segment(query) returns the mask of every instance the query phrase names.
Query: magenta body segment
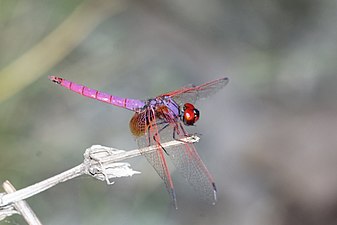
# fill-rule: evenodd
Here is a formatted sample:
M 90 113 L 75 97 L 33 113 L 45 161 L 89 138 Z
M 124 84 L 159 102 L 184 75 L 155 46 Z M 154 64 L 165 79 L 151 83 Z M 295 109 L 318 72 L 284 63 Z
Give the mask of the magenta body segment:
M 110 104 L 120 107 L 128 109 L 133 111 L 137 111 L 145 106 L 145 102 L 141 100 L 135 99 L 123 98 L 115 96 L 93 89 L 87 87 L 70 81 L 65 79 L 53 76 L 50 76 L 49 79 L 58 84 L 72 91 L 82 95 L 86 97 L 92 98 Z

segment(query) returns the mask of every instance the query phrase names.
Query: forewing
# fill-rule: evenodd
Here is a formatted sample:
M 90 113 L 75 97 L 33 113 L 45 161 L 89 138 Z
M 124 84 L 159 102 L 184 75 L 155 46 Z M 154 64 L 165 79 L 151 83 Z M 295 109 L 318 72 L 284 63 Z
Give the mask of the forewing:
M 182 88 L 162 95 L 163 96 L 169 96 L 173 98 L 177 103 L 181 105 L 187 102 L 192 104 L 196 102 L 199 99 L 205 98 L 215 93 L 225 86 L 228 83 L 229 79 L 227 78 L 222 78 L 197 86 L 187 86 Z
M 193 188 L 201 194 L 204 199 L 213 204 L 216 202 L 216 187 L 213 178 L 198 154 L 193 143 L 183 143 L 182 145 L 174 146 L 169 148 L 165 148 L 169 155 L 174 165 L 187 180 Z M 161 137 L 169 137 L 170 133 L 172 136 L 175 131 L 175 138 L 178 139 L 184 138 L 186 133 L 183 129 L 182 125 L 178 122 L 177 123 L 174 130 L 174 126 L 170 126 L 161 132 Z

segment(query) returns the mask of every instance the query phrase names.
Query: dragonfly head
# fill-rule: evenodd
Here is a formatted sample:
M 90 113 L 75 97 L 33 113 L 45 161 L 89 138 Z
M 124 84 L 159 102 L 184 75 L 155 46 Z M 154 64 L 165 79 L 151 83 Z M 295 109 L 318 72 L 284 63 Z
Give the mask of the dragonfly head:
M 192 126 L 198 120 L 200 115 L 199 110 L 195 108 L 193 104 L 187 103 L 185 103 L 182 110 L 181 118 L 185 125 Z

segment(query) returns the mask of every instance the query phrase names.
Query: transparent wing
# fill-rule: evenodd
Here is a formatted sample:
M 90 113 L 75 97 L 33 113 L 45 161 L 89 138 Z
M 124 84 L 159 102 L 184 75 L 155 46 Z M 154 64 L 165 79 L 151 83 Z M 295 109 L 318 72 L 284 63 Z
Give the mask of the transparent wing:
M 194 144 L 190 143 L 184 143 L 183 145 L 173 146 L 169 148 L 165 148 L 171 160 L 175 166 L 180 172 L 184 178 L 186 178 L 189 183 L 196 191 L 200 193 L 202 198 L 203 198 L 210 203 L 215 204 L 216 200 L 216 188 L 215 183 L 210 173 L 201 159 L 196 150 Z M 180 122 L 175 123 L 177 124 L 171 124 L 160 132 L 161 140 L 166 142 L 173 139 L 173 134 L 175 134 L 175 139 L 180 139 L 186 137 L 186 132 Z
M 140 116 L 148 117 L 148 121 L 152 121 L 148 128 L 145 131 L 144 135 L 135 138 L 140 149 L 149 146 L 156 145 L 158 149 L 153 152 L 142 152 L 142 153 L 153 167 L 164 182 L 173 204 L 176 209 L 177 205 L 175 192 L 172 179 L 168 169 L 167 163 L 164 155 L 165 153 L 160 144 L 160 138 L 158 134 L 158 127 L 155 118 L 150 118 L 150 115 L 154 115 L 152 113 L 148 113 L 144 112 Z
M 183 104 L 187 102 L 194 104 L 198 99 L 205 98 L 215 93 L 225 86 L 229 81 L 229 79 L 227 78 L 221 78 L 216 80 L 197 86 L 190 85 L 177 90 L 166 93 L 161 95 L 162 96 L 169 96 L 173 98 L 178 104 Z

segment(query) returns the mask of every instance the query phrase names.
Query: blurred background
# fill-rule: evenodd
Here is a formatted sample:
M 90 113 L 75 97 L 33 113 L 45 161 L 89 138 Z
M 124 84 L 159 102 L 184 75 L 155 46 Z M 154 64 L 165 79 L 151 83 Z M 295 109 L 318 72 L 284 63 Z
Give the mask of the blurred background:
M 205 204 L 182 177 L 171 167 L 177 194 L 179 210 L 173 209 L 162 181 L 143 156 L 128 161 L 134 169 L 143 173 L 129 178 L 116 179 L 116 184 L 109 186 L 90 177 L 76 178 L 28 199 L 30 205 L 44 224 L 195 224 L 282 225 L 303 224 L 308 225 L 337 224 L 337 75 L 337 2 L 306 0 L 218 0 L 200 1 L 182 0 L 104 1 L 0 0 L 0 182 L 9 179 L 18 190 L 57 174 L 81 163 L 85 149 L 94 144 L 99 144 L 127 150 L 137 148 L 128 128 L 131 112 L 79 96 L 53 84 L 47 79 L 48 75 L 56 75 L 118 96 L 144 99 L 191 84 L 199 84 L 225 76 L 230 77 L 229 85 L 213 96 L 196 104 L 202 114 L 197 126 L 188 130 L 192 133 L 202 133 L 201 142 L 196 144 L 198 152 L 216 180 L 218 191 L 218 202 L 214 207 Z M 26 224 L 20 216 L 7 217 L 1 224 Z

